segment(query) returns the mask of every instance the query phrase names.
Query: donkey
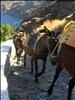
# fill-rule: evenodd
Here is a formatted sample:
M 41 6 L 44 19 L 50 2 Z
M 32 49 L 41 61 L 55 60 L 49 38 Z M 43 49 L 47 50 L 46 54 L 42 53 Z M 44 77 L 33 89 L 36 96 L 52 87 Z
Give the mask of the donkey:
M 55 74 L 54 79 L 51 85 L 48 90 L 48 95 L 51 95 L 53 90 L 54 85 L 59 76 L 59 75 L 64 68 L 66 68 L 66 69 L 70 74 L 72 77 L 72 79 L 70 79 L 69 84 L 68 91 L 68 95 L 67 100 L 71 100 L 72 89 L 74 88 L 75 84 L 75 48 L 65 44 L 64 42 L 61 46 L 61 48 L 60 52 L 58 56 L 58 62 Z
M 34 48 L 32 48 L 28 46 L 26 46 L 24 42 L 25 42 L 25 40 L 23 41 L 19 40 L 20 42 L 21 47 L 25 52 L 27 54 L 32 57 L 32 62 L 31 62 L 32 64 L 34 59 L 35 63 L 35 80 L 38 80 L 38 76 L 42 76 L 40 75 L 44 72 L 46 64 L 48 54 L 50 53 L 49 46 L 49 39 L 46 33 L 42 32 L 38 34 L 40 34 L 41 35 L 37 37 L 39 38 L 37 38 L 35 43 L 33 47 Z M 42 71 L 38 73 L 37 71 L 38 71 L 37 59 L 42 59 L 43 61 L 43 67 Z M 33 64 L 31 68 L 32 70 L 33 72 Z
M 72 22 L 68 23 L 64 29 L 64 30 L 66 33 L 66 34 L 62 40 L 61 42 L 60 40 L 61 45 L 60 43 L 59 48 L 61 46 L 59 53 L 57 57 L 57 61 L 55 62 L 57 62 L 57 66 L 55 74 L 54 79 L 51 85 L 48 90 L 48 94 L 51 95 L 53 90 L 54 85 L 59 76 L 59 75 L 64 68 L 66 68 L 67 72 L 68 71 L 72 78 L 71 78 L 69 82 L 68 93 L 67 100 L 71 100 L 72 89 L 74 88 L 75 84 L 75 21 L 70 21 Z

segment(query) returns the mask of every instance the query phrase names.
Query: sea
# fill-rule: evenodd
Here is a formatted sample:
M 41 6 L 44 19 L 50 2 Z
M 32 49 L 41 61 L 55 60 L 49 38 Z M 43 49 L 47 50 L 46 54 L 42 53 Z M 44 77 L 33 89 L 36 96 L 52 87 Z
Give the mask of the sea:
M 23 20 L 24 19 L 17 18 L 19 17 L 12 16 L 8 14 L 4 13 L 1 13 L 1 24 L 5 25 L 6 24 L 10 24 L 14 29 L 15 30 L 18 28 Z

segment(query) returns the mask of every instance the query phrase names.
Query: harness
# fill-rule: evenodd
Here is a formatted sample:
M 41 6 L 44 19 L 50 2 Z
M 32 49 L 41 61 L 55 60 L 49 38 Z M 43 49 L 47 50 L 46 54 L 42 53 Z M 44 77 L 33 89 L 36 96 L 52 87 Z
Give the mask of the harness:
M 62 34 L 58 40 L 58 41 L 56 45 L 51 54 L 51 57 L 53 55 L 56 49 L 63 39 L 66 34 L 68 34 L 69 29 L 72 28 L 72 25 L 75 25 L 75 21 L 72 21 L 68 23 L 65 27 Z
M 65 35 L 64 31 L 63 33 L 58 40 L 57 44 L 56 45 L 51 54 L 52 57 L 56 49 L 60 43 L 60 42 L 63 38 L 64 34 Z
M 54 36 L 56 35 L 54 35 L 47 38 L 51 39 L 56 42 L 59 40 L 60 36 L 61 35 Z

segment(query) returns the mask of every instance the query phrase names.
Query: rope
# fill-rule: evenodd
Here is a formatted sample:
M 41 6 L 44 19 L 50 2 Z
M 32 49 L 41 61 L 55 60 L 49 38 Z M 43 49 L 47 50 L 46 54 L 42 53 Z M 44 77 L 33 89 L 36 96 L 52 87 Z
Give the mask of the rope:
M 71 28 L 74 23 L 75 25 L 75 21 L 70 21 L 65 27 L 63 31 L 63 33 L 60 38 L 56 45 L 51 54 L 51 57 L 53 55 L 57 47 L 63 38 L 65 34 L 66 32 L 67 34 L 67 31 Z
M 51 54 L 52 57 L 54 53 L 61 40 L 62 40 L 65 34 L 65 33 L 64 31 L 56 45 Z

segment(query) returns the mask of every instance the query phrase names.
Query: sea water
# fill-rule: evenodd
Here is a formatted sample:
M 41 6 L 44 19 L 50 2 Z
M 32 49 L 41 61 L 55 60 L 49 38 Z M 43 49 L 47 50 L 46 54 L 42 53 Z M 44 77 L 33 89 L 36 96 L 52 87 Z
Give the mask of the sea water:
M 23 20 L 23 19 L 18 18 L 5 13 L 1 13 L 1 24 L 6 25 L 4 24 L 9 24 L 15 29 L 20 26 L 20 25 Z

